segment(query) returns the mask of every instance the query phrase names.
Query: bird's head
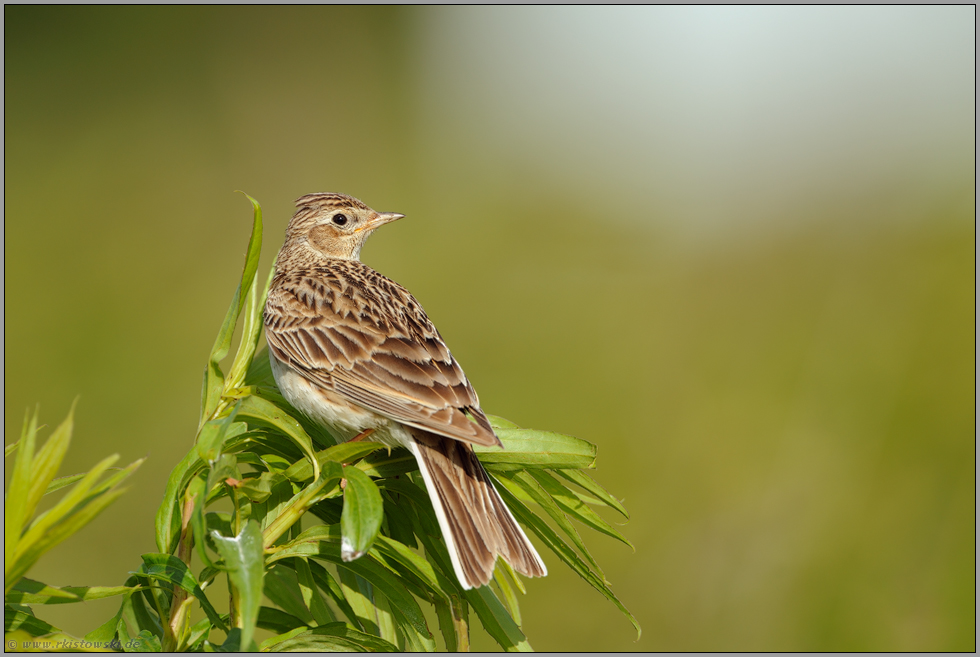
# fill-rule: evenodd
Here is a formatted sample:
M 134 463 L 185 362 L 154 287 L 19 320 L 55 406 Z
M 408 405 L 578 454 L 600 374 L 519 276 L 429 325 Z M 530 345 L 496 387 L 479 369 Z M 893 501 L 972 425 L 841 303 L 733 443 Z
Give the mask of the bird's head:
M 326 257 L 358 260 L 362 246 L 374 230 L 383 225 L 402 218 L 402 214 L 376 212 L 356 198 L 337 193 L 315 193 L 303 196 L 295 201 L 298 209 L 290 221 L 286 231 L 286 242 L 298 245 L 305 242 L 309 247 Z

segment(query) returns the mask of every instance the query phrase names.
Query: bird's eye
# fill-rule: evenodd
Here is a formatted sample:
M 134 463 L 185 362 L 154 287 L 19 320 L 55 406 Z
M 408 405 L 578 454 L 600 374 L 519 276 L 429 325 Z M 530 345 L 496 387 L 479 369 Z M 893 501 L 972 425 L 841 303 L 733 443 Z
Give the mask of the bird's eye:
M 337 214 L 332 217 L 332 221 L 335 225 L 339 226 L 343 226 L 348 223 L 348 219 L 346 215 L 342 214 Z

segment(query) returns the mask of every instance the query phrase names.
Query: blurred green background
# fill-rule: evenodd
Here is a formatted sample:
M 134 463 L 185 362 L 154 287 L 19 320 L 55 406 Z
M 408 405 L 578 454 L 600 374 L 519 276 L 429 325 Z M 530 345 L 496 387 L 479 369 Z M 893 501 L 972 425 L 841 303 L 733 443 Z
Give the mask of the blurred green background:
M 42 421 L 54 427 L 81 394 L 66 472 L 79 472 L 114 451 L 127 462 L 150 455 L 127 494 L 89 527 L 42 559 L 31 575 L 54 585 L 119 584 L 153 546 L 153 516 L 168 474 L 194 440 L 203 365 L 239 275 L 252 214 L 241 188 L 264 204 L 267 222 L 263 270 L 272 262 L 297 196 L 314 191 L 341 191 L 409 218 L 379 232 L 366 247 L 363 260 L 416 293 L 476 385 L 485 409 L 525 426 L 562 431 L 599 444 L 598 480 L 624 499 L 633 519 L 623 528 L 637 552 L 596 534 L 586 537 L 617 593 L 645 627 L 640 642 L 614 607 L 548 554 L 549 577 L 528 583 L 523 627 L 537 650 L 975 650 L 975 7 L 875 8 L 167 8 L 4 7 L 5 103 L 5 441 L 18 434 L 25 409 L 40 401 Z M 113 601 L 45 609 L 42 617 L 80 636 L 115 613 Z

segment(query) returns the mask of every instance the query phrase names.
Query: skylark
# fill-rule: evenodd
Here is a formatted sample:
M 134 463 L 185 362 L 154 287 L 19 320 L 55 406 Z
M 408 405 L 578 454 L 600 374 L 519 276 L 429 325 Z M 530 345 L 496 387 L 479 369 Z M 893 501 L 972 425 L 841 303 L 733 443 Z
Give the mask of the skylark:
M 277 261 L 264 316 L 272 370 L 282 394 L 295 408 L 347 438 L 357 435 L 394 447 L 405 447 L 416 457 L 458 579 L 466 590 L 488 584 L 498 555 L 525 576 L 544 576 L 547 572 L 544 563 L 498 494 L 470 445 L 502 446 L 481 408 L 475 391 L 420 304 L 406 289 L 359 261 L 361 248 L 374 229 L 401 218 L 401 214 L 376 212 L 355 198 L 335 193 L 315 193 L 299 198 Z

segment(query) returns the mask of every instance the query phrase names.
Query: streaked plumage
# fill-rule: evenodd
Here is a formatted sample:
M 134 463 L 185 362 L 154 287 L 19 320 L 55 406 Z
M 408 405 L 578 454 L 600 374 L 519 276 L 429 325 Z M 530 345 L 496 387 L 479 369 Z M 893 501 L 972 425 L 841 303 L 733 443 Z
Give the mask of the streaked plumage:
M 470 445 L 500 446 L 473 388 L 421 306 L 407 290 L 359 261 L 360 248 L 374 229 L 403 215 L 375 212 L 356 199 L 341 194 L 321 193 L 298 198 L 298 209 L 287 228 L 285 244 L 279 254 L 265 310 L 265 325 L 273 371 L 282 394 L 298 409 L 349 438 L 368 428 L 374 430 L 369 439 L 410 449 L 418 461 L 460 582 L 467 588 L 481 586 L 490 580 L 497 554 L 527 576 L 545 576 L 545 565 L 498 495 Z

